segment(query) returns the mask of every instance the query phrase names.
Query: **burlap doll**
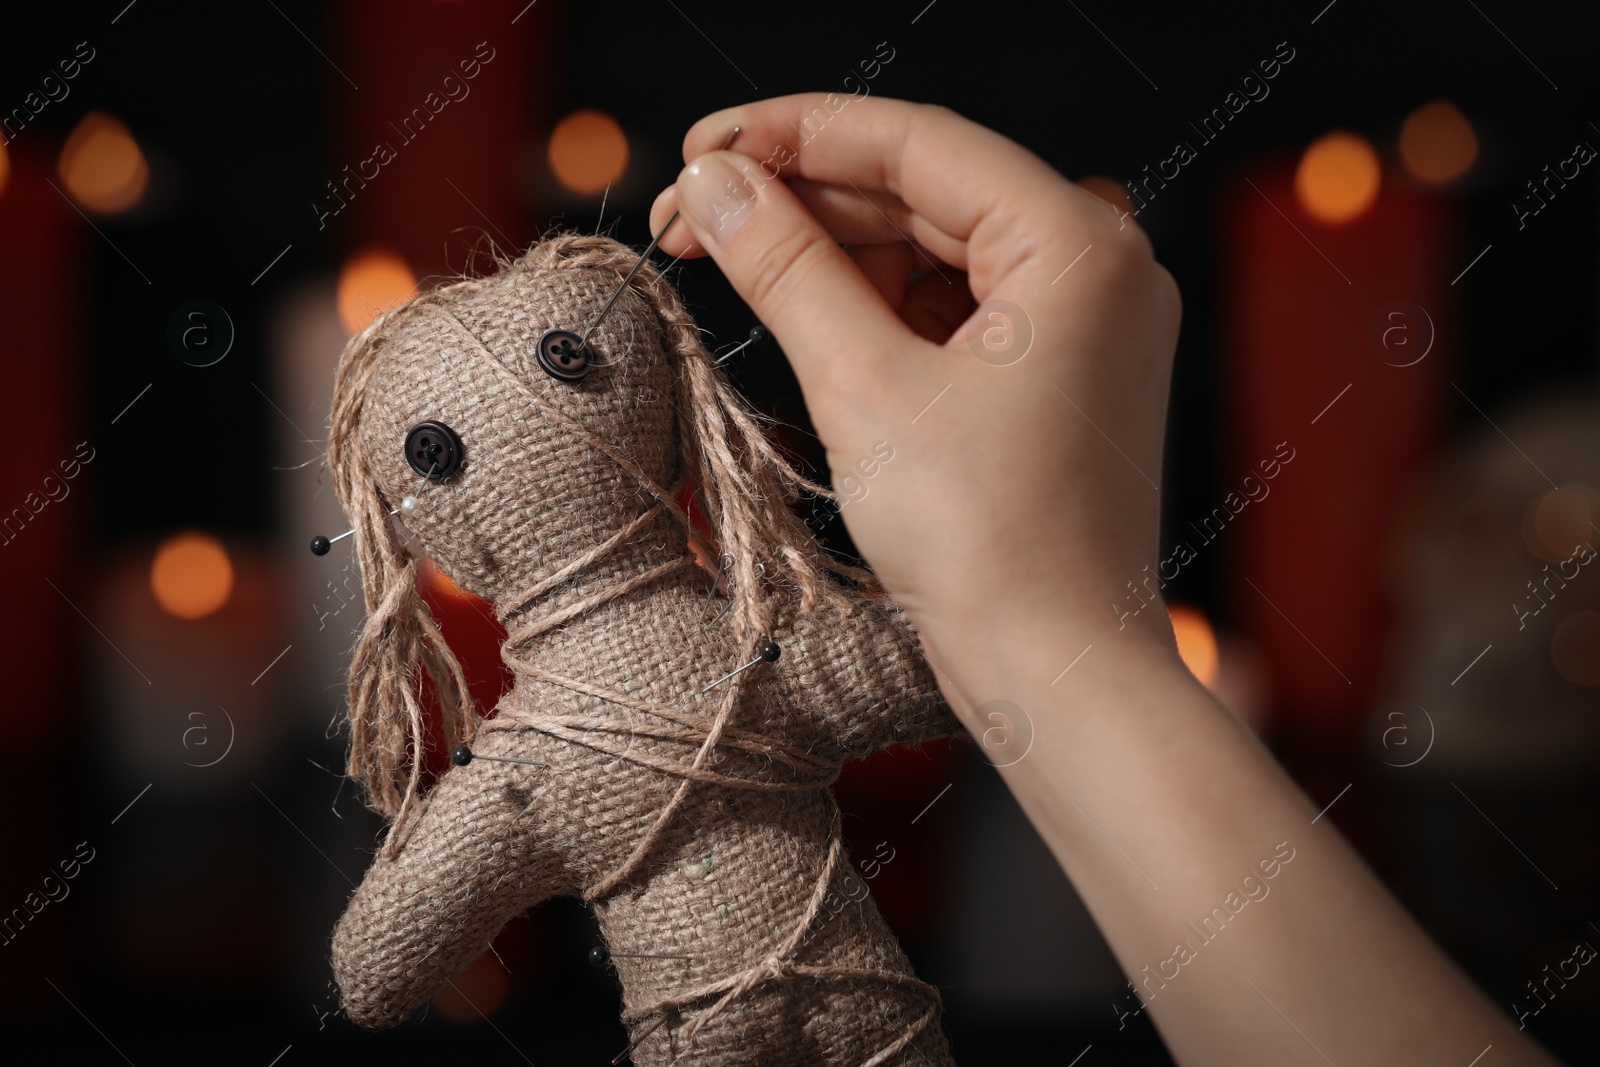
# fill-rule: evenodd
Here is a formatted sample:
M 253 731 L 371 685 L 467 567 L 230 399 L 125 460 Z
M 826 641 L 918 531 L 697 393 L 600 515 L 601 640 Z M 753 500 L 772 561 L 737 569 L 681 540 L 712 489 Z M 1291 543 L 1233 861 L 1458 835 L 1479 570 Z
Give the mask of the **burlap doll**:
M 868 596 L 869 577 L 832 562 L 787 505 L 809 483 L 790 469 L 713 364 L 669 283 L 645 264 L 583 349 L 549 331 L 585 329 L 638 257 L 606 237 L 549 238 L 492 276 L 449 284 L 381 315 L 346 347 L 338 374 L 327 457 L 335 488 L 353 523 L 368 615 L 349 669 L 350 773 L 394 827 L 334 932 L 332 962 L 349 1018 L 370 1027 L 402 1022 L 483 951 L 508 919 L 557 894 L 591 902 L 620 980 L 635 1064 L 949 1064 L 937 990 L 918 980 L 869 898 L 855 892 L 830 786 L 843 762 L 891 745 L 959 733 L 912 632 L 885 598 Z M 396 516 L 456 584 L 493 602 L 510 635 L 502 651 L 517 680 L 489 721 L 476 716 L 460 669 L 417 591 L 417 568 L 390 516 Z M 477 753 L 418 795 L 428 728 L 415 684 L 421 662 L 442 698 L 446 743 Z M 704 546 L 677 500 L 687 476 L 716 540 Z M 774 642 L 782 653 L 718 683 Z

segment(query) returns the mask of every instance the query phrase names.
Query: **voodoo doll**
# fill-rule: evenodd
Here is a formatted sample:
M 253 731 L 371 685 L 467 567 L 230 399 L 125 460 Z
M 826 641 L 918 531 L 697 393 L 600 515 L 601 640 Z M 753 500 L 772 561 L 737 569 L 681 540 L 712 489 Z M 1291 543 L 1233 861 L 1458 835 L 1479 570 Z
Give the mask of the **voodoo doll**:
M 332 961 L 348 1017 L 369 1028 L 400 1024 L 484 951 L 507 921 L 548 898 L 574 894 L 592 905 L 621 985 L 635 1064 L 950 1064 L 937 990 L 918 980 L 869 897 L 856 893 L 830 786 L 843 763 L 893 744 L 960 734 L 910 627 L 867 574 L 832 560 L 789 506 L 800 491 L 825 492 L 792 469 L 714 364 L 670 284 L 647 262 L 623 285 L 636 254 L 608 237 L 551 236 L 490 276 L 449 283 L 382 314 L 350 341 L 339 364 L 327 457 L 335 489 L 352 522 L 368 614 L 349 669 L 350 773 L 393 827 L 333 934 Z M 462 671 L 420 595 L 407 533 L 457 585 L 491 602 L 508 633 L 502 652 L 516 683 L 487 720 L 474 711 Z M 418 664 L 433 679 L 454 764 L 424 793 L 421 773 L 431 728 L 418 695 Z M 712 534 L 708 542 L 679 501 L 686 482 Z

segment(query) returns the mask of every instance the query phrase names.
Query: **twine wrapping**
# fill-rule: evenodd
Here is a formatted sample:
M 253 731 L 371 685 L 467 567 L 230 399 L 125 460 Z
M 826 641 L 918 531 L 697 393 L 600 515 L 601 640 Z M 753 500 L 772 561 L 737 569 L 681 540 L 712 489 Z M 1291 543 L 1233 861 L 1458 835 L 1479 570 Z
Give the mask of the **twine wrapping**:
M 797 489 L 822 490 L 791 470 L 715 368 L 669 284 L 647 263 L 590 341 L 603 358 L 583 383 L 558 383 L 536 368 L 530 352 L 543 331 L 587 321 L 636 257 L 608 238 L 569 236 L 546 241 L 495 275 L 442 287 L 382 316 L 351 342 L 340 365 L 328 452 L 335 487 L 352 519 L 369 615 L 351 661 L 351 773 L 395 825 L 335 932 L 333 962 L 350 1016 L 367 1025 L 397 1024 L 481 952 L 506 920 L 552 895 L 575 894 L 592 903 L 621 978 L 634 1063 L 796 1063 L 948 1062 L 937 991 L 916 979 L 869 899 L 817 920 L 847 865 L 830 790 L 843 761 L 895 742 L 959 734 L 909 629 L 888 604 L 829 576 L 871 580 L 830 560 L 787 506 Z M 463 437 L 465 458 L 458 476 L 432 486 L 406 523 L 458 584 L 494 601 L 509 633 L 501 654 L 517 679 L 494 720 L 483 722 L 468 704 L 464 677 L 415 589 L 416 569 L 386 511 L 414 480 L 398 446 L 410 424 L 440 418 Z M 548 764 L 548 770 L 481 761 L 450 771 L 419 800 L 423 721 L 414 690 L 417 663 L 433 675 L 445 709 L 445 741 Z M 692 475 L 724 565 L 714 582 L 688 550 L 696 535 L 674 491 Z M 770 638 L 783 645 L 783 658 L 700 691 Z M 729 611 L 707 624 L 708 602 L 727 594 Z M 687 961 L 627 957 L 626 953 L 687 956 Z

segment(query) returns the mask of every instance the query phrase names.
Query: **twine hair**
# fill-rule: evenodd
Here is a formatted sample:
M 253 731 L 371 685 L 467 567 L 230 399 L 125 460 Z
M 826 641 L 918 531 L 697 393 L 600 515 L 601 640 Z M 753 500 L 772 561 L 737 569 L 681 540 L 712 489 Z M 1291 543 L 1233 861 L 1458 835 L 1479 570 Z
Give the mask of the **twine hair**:
M 419 691 L 418 664 L 427 671 L 441 707 L 447 747 L 471 740 L 479 719 L 472 705 L 464 673 L 418 590 L 418 563 L 405 548 L 366 460 L 359 424 L 367 384 L 378 365 L 384 330 L 403 309 L 383 313 L 349 342 L 341 359 L 334 390 L 327 461 L 336 493 L 352 524 L 367 616 L 354 648 L 348 678 L 348 702 L 351 738 L 347 772 L 363 786 L 369 807 L 386 816 L 403 819 L 418 792 L 428 731 Z
M 699 330 L 665 276 L 646 261 L 630 283 L 661 321 L 663 350 L 675 373 L 680 463 L 691 480 L 714 537 L 719 575 L 733 600 L 731 614 L 738 637 L 758 640 L 771 624 L 771 594 L 783 587 L 800 592 L 802 610 L 813 611 L 820 597 L 845 597 L 842 589 L 826 575 L 833 573 L 875 589 L 871 573 L 839 563 L 824 551 L 791 506 L 804 491 L 832 500 L 831 491 L 798 473 L 770 441 L 761 424 L 770 421 L 754 411 L 732 387 L 701 341 Z M 609 239 L 566 234 L 540 243 L 523 260 L 547 267 L 564 261 L 572 266 L 608 268 L 622 277 L 637 262 L 637 254 Z M 691 540 L 700 540 L 691 522 L 679 515 Z
M 327 460 L 336 493 L 352 523 L 367 613 L 349 665 L 348 698 L 351 738 L 347 773 L 363 786 L 370 808 L 403 824 L 417 797 L 428 729 L 419 694 L 418 664 L 429 674 L 441 705 L 446 749 L 470 741 L 481 719 L 473 705 L 462 669 L 417 589 L 418 565 L 403 545 L 365 456 L 369 450 L 358 429 L 367 386 L 379 363 L 385 334 L 419 306 L 450 303 L 495 281 L 491 278 L 457 281 L 381 314 L 346 345 L 336 377 Z M 869 572 L 842 564 L 825 552 L 790 506 L 803 491 L 832 499 L 833 493 L 794 470 L 761 429 L 765 419 L 747 405 L 717 368 L 671 284 L 647 261 L 629 284 L 660 320 L 662 348 L 673 371 L 680 468 L 691 479 L 716 543 L 707 547 L 674 496 L 677 486 L 645 486 L 678 517 L 688 540 L 705 548 L 732 603 L 729 614 L 737 636 L 752 648 L 769 632 L 776 595 L 799 592 L 802 610 L 812 611 L 822 597 L 847 602 L 860 596 L 829 576 L 835 574 L 871 592 L 878 587 Z M 549 236 L 516 260 L 500 263 L 504 272 L 600 269 L 620 280 L 637 261 L 637 253 L 609 238 L 568 233 Z M 391 849 L 402 835 L 390 834 Z

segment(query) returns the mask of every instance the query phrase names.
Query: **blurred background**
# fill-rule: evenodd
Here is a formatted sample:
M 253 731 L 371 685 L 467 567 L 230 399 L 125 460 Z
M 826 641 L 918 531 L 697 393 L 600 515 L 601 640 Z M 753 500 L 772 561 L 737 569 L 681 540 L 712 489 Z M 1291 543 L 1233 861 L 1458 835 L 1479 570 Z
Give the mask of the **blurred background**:
M 625 1047 L 614 977 L 587 960 L 596 932 L 581 906 L 558 901 L 516 921 L 423 1020 L 390 1034 L 362 1035 L 338 1017 L 326 956 L 330 930 L 372 854 L 380 826 L 341 779 L 343 666 L 362 612 L 349 545 L 314 558 L 308 539 L 347 528 L 320 470 L 333 368 L 345 339 L 377 310 L 565 226 L 645 245 L 648 204 L 680 168 L 680 136 L 704 112 L 753 98 L 814 89 L 941 102 L 1017 140 L 1145 226 L 1186 299 L 1162 494 L 1164 557 L 1112 612 L 1137 610 L 1161 581 L 1190 667 L 1271 744 L 1306 790 L 1497 1004 L 1573 1063 L 1600 1037 L 1600 975 L 1542 985 L 1580 941 L 1599 946 L 1600 564 L 1600 396 L 1597 392 L 1598 10 L 1588 5 L 1488 0 L 1402 6 L 1361 0 L 1166 6 L 989 2 L 585 5 L 557 0 L 252 0 L 232 5 L 114 0 L 51 5 L 11 23 L 0 47 L 0 341 L 10 461 L 0 466 L 0 715 L 8 798 L 0 881 L 0 977 L 8 1059 L 78 1062 L 417 1063 L 451 1052 L 484 1063 L 601 1063 Z M 1125 981 L 1068 885 L 976 748 L 956 743 L 854 765 L 837 787 L 855 857 L 894 856 L 872 870 L 872 892 L 924 976 L 942 989 L 959 1062 L 1170 1063 L 1145 1015 L 1118 1026 Z M 823 463 L 791 374 L 771 341 L 735 355 L 729 372 L 814 469 Z M 487 708 L 506 683 L 483 609 L 436 576 L 428 593 Z M 756 324 L 708 261 L 684 261 L 672 275 L 720 353 Z M 817 514 L 831 549 L 852 551 L 841 527 Z

